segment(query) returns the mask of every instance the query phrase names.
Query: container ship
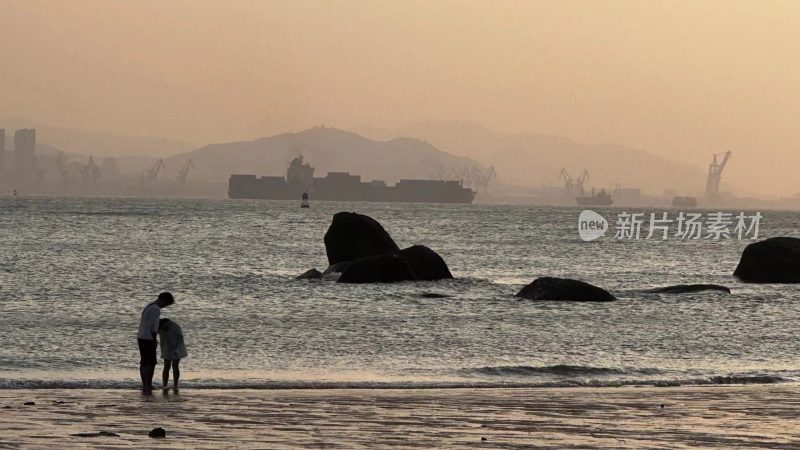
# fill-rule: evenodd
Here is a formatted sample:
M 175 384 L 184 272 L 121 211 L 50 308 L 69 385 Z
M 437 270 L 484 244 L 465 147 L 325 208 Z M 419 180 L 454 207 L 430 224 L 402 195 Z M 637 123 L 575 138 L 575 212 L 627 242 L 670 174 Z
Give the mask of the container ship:
M 314 168 L 300 156 L 290 162 L 286 177 L 234 174 L 230 176 L 228 196 L 233 199 L 257 199 L 298 200 L 306 192 L 310 201 L 352 201 L 397 202 L 452 203 L 472 203 L 477 192 L 463 186 L 460 181 L 433 180 L 416 180 L 404 179 L 391 186 L 380 180 L 366 182 L 362 181 L 360 176 L 344 172 L 329 172 L 326 177 L 314 177 Z

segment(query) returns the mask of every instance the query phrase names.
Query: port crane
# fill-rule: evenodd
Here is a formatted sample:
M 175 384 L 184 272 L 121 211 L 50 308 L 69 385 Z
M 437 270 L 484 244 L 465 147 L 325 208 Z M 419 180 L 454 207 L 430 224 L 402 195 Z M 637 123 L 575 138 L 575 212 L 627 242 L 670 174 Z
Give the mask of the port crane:
M 713 159 L 709 167 L 705 195 L 711 198 L 719 196 L 719 188 L 722 172 L 731 156 L 731 151 L 726 151 L 726 152 L 713 155 Z M 722 159 L 718 162 L 719 155 Z
M 436 172 L 430 178 L 441 180 L 451 180 L 460 181 L 464 187 L 474 188 L 476 190 L 481 190 L 486 193 L 490 184 L 497 180 L 497 173 L 493 165 L 483 170 L 476 165 L 468 166 L 465 165 L 460 167 L 451 167 L 446 169 L 440 166 Z
M 484 171 L 476 166 L 472 166 L 470 172 L 468 179 L 468 187 L 474 187 L 478 190 L 482 190 L 485 194 L 488 190 L 488 186 L 497 179 L 497 174 L 495 169 L 492 165 Z
M 575 182 L 576 192 L 579 196 L 584 196 L 584 184 L 589 178 L 589 173 L 587 169 L 584 169 L 580 175 Z
M 63 152 L 59 152 L 56 159 L 56 163 L 57 169 L 61 177 L 62 182 L 66 182 L 69 177 L 68 168 L 68 160 L 66 156 Z
M 565 168 L 562 168 L 559 176 L 559 180 L 564 180 L 564 187 L 566 195 L 573 195 L 575 190 L 575 186 L 573 178 L 568 173 Z
M 100 177 L 100 169 L 96 164 L 93 157 L 90 156 L 87 165 L 76 161 L 69 162 L 66 156 L 62 153 L 60 153 L 57 158 L 56 162 L 58 170 L 62 178 L 62 182 L 67 182 L 70 177 L 70 171 L 75 172 L 82 181 L 87 184 L 95 184 L 97 179 Z
M 148 184 L 153 182 L 156 180 L 160 170 L 166 170 L 166 167 L 163 161 L 163 159 L 159 158 L 152 168 L 148 170 L 147 174 L 145 179 Z
M 181 168 L 178 173 L 177 180 L 178 183 L 183 184 L 186 182 L 186 179 L 189 172 L 194 169 L 194 167 L 192 159 L 188 159 Z

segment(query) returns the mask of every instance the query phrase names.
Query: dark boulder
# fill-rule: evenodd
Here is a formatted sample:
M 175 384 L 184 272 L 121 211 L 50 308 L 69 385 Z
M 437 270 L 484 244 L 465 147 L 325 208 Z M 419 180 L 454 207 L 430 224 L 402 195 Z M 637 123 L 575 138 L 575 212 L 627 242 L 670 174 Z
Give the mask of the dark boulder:
M 688 293 L 702 291 L 716 291 L 728 293 L 731 292 L 729 288 L 724 286 L 712 284 L 683 284 L 679 285 L 676 285 L 650 289 L 642 291 L 646 293 L 658 293 L 673 294 Z
M 149 432 L 149 437 L 154 438 L 165 438 L 166 436 L 166 430 L 160 427 L 156 427 L 158 428 L 155 428 Z
M 315 268 L 313 268 L 296 277 L 296 279 L 315 279 L 320 278 L 322 277 L 322 273 Z
M 340 262 L 356 260 L 372 256 L 398 252 L 399 248 L 386 231 L 378 222 L 368 216 L 349 212 L 340 212 L 334 215 L 332 222 L 324 237 L 327 255 L 330 265 L 334 265 Z
M 395 254 L 381 255 L 364 258 L 353 261 L 344 269 L 337 281 L 341 283 L 363 283 L 386 282 L 394 282 L 415 280 L 414 274 L 406 259 L 399 255 Z
M 555 300 L 578 301 L 595 301 L 599 302 L 616 300 L 614 296 L 605 290 L 579 280 L 567 279 L 552 277 L 540 277 L 525 287 L 515 296 L 533 300 Z
M 427 247 L 422 245 L 415 245 L 399 251 L 400 253 L 408 262 L 417 280 L 436 280 L 453 278 L 446 263 L 439 254 Z
M 739 263 L 733 275 L 745 282 L 758 283 L 800 283 L 800 239 L 789 237 L 775 237 L 748 245 L 743 252 Z

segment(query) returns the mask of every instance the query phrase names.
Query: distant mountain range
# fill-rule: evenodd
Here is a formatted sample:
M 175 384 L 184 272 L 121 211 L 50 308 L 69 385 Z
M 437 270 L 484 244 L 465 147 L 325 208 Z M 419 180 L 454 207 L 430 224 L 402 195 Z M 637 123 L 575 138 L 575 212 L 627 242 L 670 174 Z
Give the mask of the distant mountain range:
M 62 151 L 72 160 L 85 161 L 92 154 L 96 160 L 114 155 L 121 173 L 140 177 L 160 157 L 164 157 L 168 176 L 174 176 L 187 159 L 193 159 L 195 170 L 190 179 L 219 185 L 223 193 L 229 175 L 236 173 L 263 175 L 284 175 L 289 162 L 301 152 L 316 169 L 315 176 L 323 176 L 330 171 L 340 171 L 363 176 L 364 181 L 377 179 L 393 182 L 403 178 L 428 178 L 452 168 L 495 166 L 502 184 L 520 186 L 560 186 L 559 173 L 563 167 L 575 178 L 586 168 L 591 176 L 585 187 L 638 187 L 649 193 L 661 193 L 666 189 L 674 189 L 680 194 L 696 194 L 702 191 L 705 181 L 705 169 L 657 156 L 646 151 L 612 144 L 582 144 L 562 137 L 533 133 L 505 133 L 493 131 L 476 124 L 464 122 L 418 122 L 395 129 L 362 128 L 360 134 L 333 128 L 318 127 L 295 133 L 287 133 L 254 140 L 212 144 L 181 153 L 189 144 L 170 139 L 133 137 L 101 132 L 63 128 L 15 119 L 0 120 L 0 128 L 7 128 L 7 146 L 10 151 L 14 128 L 35 127 L 41 154 L 52 154 Z
M 372 140 L 354 133 L 333 128 L 317 127 L 297 133 L 287 133 L 255 140 L 207 145 L 196 150 L 171 157 L 165 161 L 167 167 L 178 166 L 184 161 L 191 158 L 196 169 L 195 177 L 208 181 L 227 181 L 229 174 L 285 175 L 289 162 L 301 153 L 316 170 L 314 176 L 324 176 L 329 171 L 347 172 L 361 176 L 364 181 L 377 179 L 392 182 L 406 178 L 429 178 L 438 167 L 457 167 L 480 164 L 469 158 L 457 156 L 440 150 L 421 140 L 406 138 L 396 138 L 385 140 Z
M 648 192 L 661 194 L 666 189 L 676 189 L 679 193 L 694 194 L 701 192 L 705 185 L 706 174 L 704 169 L 693 165 L 664 158 L 643 150 L 612 144 L 582 144 L 563 137 L 534 133 L 506 133 L 493 131 L 476 124 L 467 122 L 444 122 L 433 121 L 415 123 L 395 129 L 362 128 L 361 133 L 374 138 L 399 135 L 422 139 L 447 152 L 472 158 L 487 166 L 491 165 L 495 167 L 502 182 L 522 186 L 560 185 L 559 174 L 563 167 L 575 178 L 586 168 L 590 175 L 586 188 L 593 186 L 608 188 L 618 185 L 625 187 L 638 187 Z

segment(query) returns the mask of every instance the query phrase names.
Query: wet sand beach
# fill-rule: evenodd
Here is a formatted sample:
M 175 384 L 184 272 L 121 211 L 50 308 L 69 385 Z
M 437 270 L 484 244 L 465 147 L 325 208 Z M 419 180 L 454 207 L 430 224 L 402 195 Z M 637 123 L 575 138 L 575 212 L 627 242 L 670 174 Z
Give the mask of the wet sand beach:
M 666 387 L 499 389 L 449 389 L 223 390 L 183 390 L 179 396 L 144 398 L 132 390 L 0 390 L 0 448 L 390 448 L 726 448 L 737 447 L 790 449 L 800 447 L 800 383 L 769 385 Z M 166 429 L 167 439 L 149 439 L 148 432 L 158 425 Z M 73 434 L 107 431 L 119 436 L 80 437 Z

